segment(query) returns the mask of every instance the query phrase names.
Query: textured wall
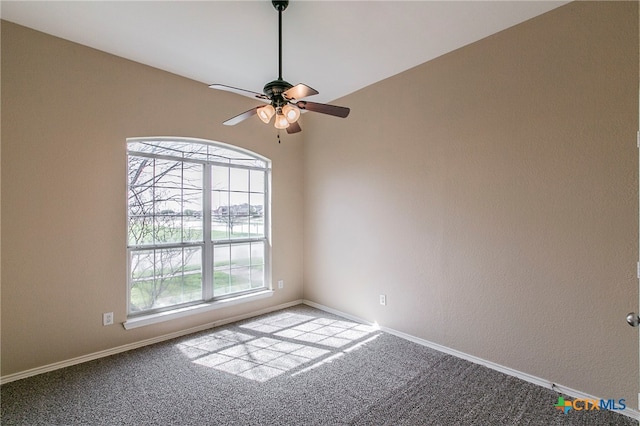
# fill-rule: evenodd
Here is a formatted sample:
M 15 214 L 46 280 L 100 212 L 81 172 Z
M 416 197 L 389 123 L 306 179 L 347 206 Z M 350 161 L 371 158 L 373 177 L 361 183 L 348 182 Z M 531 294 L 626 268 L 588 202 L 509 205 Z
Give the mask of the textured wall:
M 306 123 L 305 156 L 305 298 L 415 336 L 599 397 L 625 398 L 630 406 L 637 406 L 638 378 L 638 332 L 625 324 L 625 313 L 638 309 L 638 282 L 635 276 L 638 257 L 638 156 L 635 139 L 638 124 L 638 11 L 636 2 L 575 2 L 335 101 L 353 109 L 346 121 L 314 116 Z M 378 294 L 387 294 L 387 307 L 379 306 Z
M 279 146 L 274 129 L 254 120 L 232 128 L 219 124 L 225 119 L 254 105 L 248 98 L 208 89 L 205 85 L 17 26 L 2 22 L 2 310 L 2 375 L 18 372 L 295 300 L 302 296 L 302 138 L 285 136 Z M 126 138 L 137 136 L 182 136 L 216 140 L 250 149 L 273 160 L 273 280 L 284 279 L 287 285 L 270 298 L 183 319 L 127 331 L 118 325 L 102 327 L 102 312 L 114 311 L 116 323 L 126 320 Z

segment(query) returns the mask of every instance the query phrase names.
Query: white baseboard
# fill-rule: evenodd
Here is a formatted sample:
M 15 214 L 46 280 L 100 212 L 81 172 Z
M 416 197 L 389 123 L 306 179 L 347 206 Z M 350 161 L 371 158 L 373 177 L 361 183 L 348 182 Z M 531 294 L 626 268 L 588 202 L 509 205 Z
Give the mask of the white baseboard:
M 413 342 L 448 354 L 492 369 L 523 380 L 558 392 L 573 398 L 582 399 L 600 400 L 601 398 L 555 383 L 545 379 L 522 372 L 454 349 L 386 327 L 380 325 L 317 303 L 305 299 L 301 302 L 307 305 L 351 320 L 376 327 L 385 332 Z M 634 419 L 640 420 L 640 411 L 629 408 L 626 408 L 617 412 Z
M 301 299 L 260 310 L 215 321 L 195 327 L 132 343 L 101 351 L 31 369 L 16 373 L 0 377 L 0 385 L 44 373 L 75 365 L 89 361 L 113 355 L 179 337 L 201 331 L 217 327 L 230 323 L 250 318 L 301 304 Z

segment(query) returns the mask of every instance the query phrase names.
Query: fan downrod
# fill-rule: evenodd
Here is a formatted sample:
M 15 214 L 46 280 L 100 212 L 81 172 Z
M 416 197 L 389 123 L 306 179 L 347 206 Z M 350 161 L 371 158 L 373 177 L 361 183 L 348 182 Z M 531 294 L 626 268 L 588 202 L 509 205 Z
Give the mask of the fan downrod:
M 280 12 L 284 11 L 287 7 L 289 3 L 289 0 L 272 0 L 272 3 L 275 9 Z

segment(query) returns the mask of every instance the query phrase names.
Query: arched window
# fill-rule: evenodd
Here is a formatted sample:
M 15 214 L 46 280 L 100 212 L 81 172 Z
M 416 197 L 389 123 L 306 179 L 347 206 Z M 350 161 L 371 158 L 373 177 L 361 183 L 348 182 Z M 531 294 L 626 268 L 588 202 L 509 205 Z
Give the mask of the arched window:
M 128 317 L 159 312 L 260 292 L 270 287 L 269 270 L 269 199 L 270 161 L 254 153 L 221 143 L 196 139 L 164 138 L 133 138 L 127 140 L 128 164 Z

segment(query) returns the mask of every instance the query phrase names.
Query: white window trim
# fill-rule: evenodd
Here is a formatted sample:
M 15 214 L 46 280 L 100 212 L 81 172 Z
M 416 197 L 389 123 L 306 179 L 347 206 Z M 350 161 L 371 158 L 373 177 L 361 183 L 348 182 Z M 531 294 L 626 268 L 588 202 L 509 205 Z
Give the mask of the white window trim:
M 265 161 L 266 165 L 265 169 L 266 173 L 265 192 L 267 196 L 265 208 L 265 262 L 264 289 L 214 300 L 208 300 L 192 305 L 179 307 L 159 312 L 130 316 L 122 325 L 127 330 L 204 313 L 215 310 L 271 297 L 274 293 L 272 285 L 271 266 L 271 160 L 256 153 L 239 147 L 216 141 L 195 138 L 181 137 L 136 137 L 127 139 L 127 143 L 144 140 L 160 140 L 192 142 L 210 144 L 245 153 L 251 156 Z M 127 312 L 129 312 L 129 284 L 127 278 Z M 216 162 L 208 161 L 188 160 L 194 162 L 214 164 Z M 162 155 L 148 155 L 155 158 L 162 158 Z M 134 152 L 135 156 L 140 154 L 147 156 L 147 154 Z M 205 196 L 211 196 L 205 188 Z M 251 167 L 236 166 L 236 167 L 251 169 Z
M 195 305 L 176 309 L 152 314 L 136 316 L 129 319 L 123 323 L 124 328 L 128 330 L 194 315 L 232 306 L 238 304 L 264 299 L 273 296 L 274 291 L 268 288 L 267 290 L 225 299 L 202 303 Z

